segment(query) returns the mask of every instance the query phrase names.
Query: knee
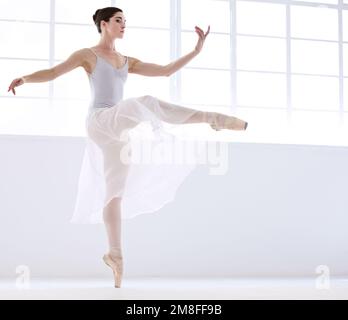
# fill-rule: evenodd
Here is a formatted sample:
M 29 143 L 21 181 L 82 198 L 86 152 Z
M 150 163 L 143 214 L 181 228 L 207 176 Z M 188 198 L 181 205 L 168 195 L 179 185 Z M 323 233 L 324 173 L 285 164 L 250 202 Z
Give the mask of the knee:
M 108 207 L 110 208 L 111 207 L 119 206 L 121 204 L 122 198 L 123 197 L 113 197 L 109 202 L 107 206 Z

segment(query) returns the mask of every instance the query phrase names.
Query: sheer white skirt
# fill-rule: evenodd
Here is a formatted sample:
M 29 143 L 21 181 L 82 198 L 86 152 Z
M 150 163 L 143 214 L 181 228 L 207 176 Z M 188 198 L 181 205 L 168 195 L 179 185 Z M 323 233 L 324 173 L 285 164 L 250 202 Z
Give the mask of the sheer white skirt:
M 177 106 L 170 104 L 161 105 L 158 99 L 152 96 L 142 96 L 119 101 L 115 106 L 108 108 L 97 108 L 89 113 L 86 120 L 87 139 L 77 189 L 77 194 L 73 216 L 71 220 L 72 223 L 103 223 L 103 209 L 113 197 L 122 197 L 121 208 L 121 219 L 127 219 L 132 218 L 140 214 L 155 212 L 174 199 L 178 189 L 185 179 L 196 167 L 202 154 L 200 150 L 191 151 L 188 157 L 187 152 L 187 144 L 178 144 L 181 140 L 165 128 L 164 121 L 174 126 L 184 123 L 195 114 L 202 111 Z

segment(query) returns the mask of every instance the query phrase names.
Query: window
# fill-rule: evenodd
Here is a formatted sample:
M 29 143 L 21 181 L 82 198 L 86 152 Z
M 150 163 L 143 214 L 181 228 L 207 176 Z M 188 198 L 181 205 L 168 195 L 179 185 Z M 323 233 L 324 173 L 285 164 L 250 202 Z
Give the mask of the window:
M 223 131 L 218 133 L 217 140 L 223 137 L 233 141 L 279 143 L 348 145 L 348 15 L 348 0 L 297 1 L 287 0 L 132 0 L 78 0 L 33 0 L 29 3 L 23 0 L 1 0 L 0 5 L 0 38 L 2 45 L 0 60 L 1 67 L 0 86 L 7 89 L 11 80 L 16 77 L 53 66 L 66 59 L 74 50 L 95 45 L 100 39 L 91 17 L 96 9 L 107 6 L 115 6 L 122 9 L 127 18 L 125 39 L 116 42 L 117 49 L 124 54 L 149 62 L 166 64 L 193 50 L 198 38 L 194 28 L 196 24 L 205 31 L 211 25 L 211 30 L 202 52 L 181 69 L 170 77 L 145 77 L 129 73 L 124 98 L 148 94 L 186 106 L 203 110 L 233 114 L 248 121 L 249 125 L 247 132 Z M 0 95 L 0 134 L 24 134 L 85 136 L 84 120 L 90 99 L 88 76 L 79 68 L 51 82 L 35 84 L 30 83 L 18 88 L 16 97 L 4 91 Z M 198 132 L 211 136 L 214 132 L 203 128 Z

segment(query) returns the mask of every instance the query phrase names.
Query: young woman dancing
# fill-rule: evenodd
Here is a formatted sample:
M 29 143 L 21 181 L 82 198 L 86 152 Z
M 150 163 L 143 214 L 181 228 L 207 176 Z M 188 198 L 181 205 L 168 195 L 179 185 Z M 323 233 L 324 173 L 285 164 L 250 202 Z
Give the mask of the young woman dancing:
M 121 219 L 130 218 L 142 213 L 154 212 L 174 198 L 177 189 L 191 170 L 184 167 L 167 167 L 165 174 L 161 174 L 160 167 L 135 165 L 122 159 L 121 154 L 132 140 L 131 132 L 137 128 L 140 123 L 150 121 L 153 132 L 159 136 L 164 133 L 163 122 L 171 124 L 207 123 L 215 130 L 227 129 L 234 130 L 245 130 L 248 123 L 233 116 L 215 112 L 205 112 L 170 103 L 149 95 L 127 99 L 123 99 L 123 89 L 129 72 L 145 76 L 170 76 L 185 65 L 201 51 L 205 40 L 210 30 L 210 26 L 205 34 L 197 25 L 194 30 L 198 35 L 198 41 L 193 51 L 166 65 L 143 62 L 133 57 L 123 55 L 115 49 L 115 39 L 123 39 L 126 19 L 122 10 L 115 7 L 108 7 L 97 10 L 93 16 L 94 22 L 101 36 L 98 44 L 90 48 L 84 48 L 73 52 L 67 60 L 49 69 L 42 70 L 13 80 L 7 90 L 16 94 L 15 88 L 26 83 L 30 83 L 50 81 L 78 67 L 82 67 L 86 71 L 90 84 L 92 97 L 86 120 L 87 141 L 79 179 L 76 204 L 72 222 L 85 223 L 97 223 L 104 222 L 106 228 L 109 247 L 108 253 L 103 256 L 103 260 L 113 270 L 115 287 L 120 288 L 123 272 L 123 258 L 121 244 Z

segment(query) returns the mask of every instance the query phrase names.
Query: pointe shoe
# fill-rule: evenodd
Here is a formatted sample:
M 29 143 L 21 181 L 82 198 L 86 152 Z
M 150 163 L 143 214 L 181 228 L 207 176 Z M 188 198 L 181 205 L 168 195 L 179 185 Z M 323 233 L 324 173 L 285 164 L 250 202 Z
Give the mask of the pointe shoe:
M 217 113 L 216 112 L 212 122 L 210 125 L 214 130 L 218 131 L 222 129 L 239 130 L 246 130 L 248 125 L 248 123 L 244 121 L 233 116 L 224 115 Z
M 113 272 L 114 278 L 115 283 L 114 283 L 116 288 L 120 288 L 121 286 L 122 279 L 123 273 L 123 261 L 122 257 L 120 258 L 112 258 L 109 254 L 105 254 L 103 257 L 103 261 L 111 268 Z

